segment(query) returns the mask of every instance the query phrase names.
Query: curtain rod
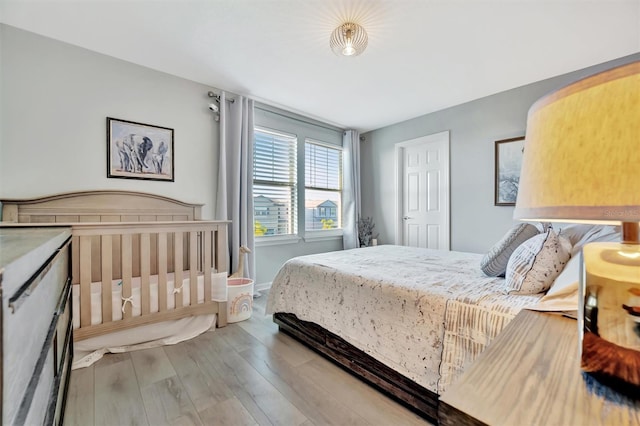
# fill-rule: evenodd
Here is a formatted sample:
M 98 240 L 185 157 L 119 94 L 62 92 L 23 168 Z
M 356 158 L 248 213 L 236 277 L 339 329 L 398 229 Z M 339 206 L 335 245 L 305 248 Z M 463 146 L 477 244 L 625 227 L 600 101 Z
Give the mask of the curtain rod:
M 220 102 L 221 96 L 211 91 L 209 91 L 208 94 L 208 96 L 214 98 L 216 102 Z M 236 99 L 232 98 L 226 98 L 225 96 L 225 100 L 231 103 L 234 103 Z
M 319 127 L 324 128 L 328 130 L 343 132 L 345 130 L 337 127 L 328 127 L 331 125 L 325 125 L 315 122 L 296 117 L 283 113 L 278 112 L 273 110 L 256 104 L 254 108 L 259 110 L 277 115 L 286 118 L 303 123 Z

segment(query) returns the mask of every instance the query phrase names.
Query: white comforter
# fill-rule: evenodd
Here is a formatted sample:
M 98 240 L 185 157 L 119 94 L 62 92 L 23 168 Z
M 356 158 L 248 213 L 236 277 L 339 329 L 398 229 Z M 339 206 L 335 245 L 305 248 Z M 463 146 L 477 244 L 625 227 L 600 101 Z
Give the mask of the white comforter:
M 522 308 L 535 303 L 541 296 L 512 296 L 504 294 L 504 279 L 487 277 L 478 269 L 482 255 L 385 245 L 294 258 L 286 263 L 273 281 L 267 305 L 267 313 L 281 312 L 294 313 L 299 319 L 316 323 L 429 390 L 440 394 Z

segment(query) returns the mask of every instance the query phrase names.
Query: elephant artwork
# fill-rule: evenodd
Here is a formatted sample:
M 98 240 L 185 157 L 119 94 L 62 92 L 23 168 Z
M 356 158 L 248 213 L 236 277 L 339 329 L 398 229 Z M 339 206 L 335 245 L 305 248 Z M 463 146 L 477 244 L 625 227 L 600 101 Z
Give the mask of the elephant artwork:
M 120 160 L 120 170 L 133 173 L 144 173 L 151 167 L 146 163 L 147 155 L 153 147 L 153 142 L 149 137 L 132 134 L 122 140 L 117 140 L 116 143 Z
M 164 159 L 165 155 L 167 152 L 167 147 L 163 140 L 161 141 L 157 149 L 151 154 L 153 163 L 154 169 L 156 173 L 161 174 L 163 169 Z
M 173 180 L 173 130 L 113 119 L 108 119 L 109 172 L 107 177 L 119 177 L 164 180 Z

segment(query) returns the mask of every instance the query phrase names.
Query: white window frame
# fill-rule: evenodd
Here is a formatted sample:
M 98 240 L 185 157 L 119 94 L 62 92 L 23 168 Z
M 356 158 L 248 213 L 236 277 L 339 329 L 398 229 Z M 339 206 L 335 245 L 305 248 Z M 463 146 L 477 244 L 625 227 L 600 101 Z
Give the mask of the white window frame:
M 263 246 L 285 244 L 300 241 L 299 231 L 298 193 L 298 181 L 297 177 L 298 159 L 297 151 L 299 142 L 297 135 L 261 126 L 254 126 L 254 133 L 263 133 L 293 139 L 294 153 L 293 169 L 289 172 L 294 179 L 292 185 L 274 183 L 273 181 L 263 180 L 256 180 L 254 174 L 253 179 L 253 185 L 258 185 L 278 187 L 278 186 L 289 187 L 292 194 L 290 220 L 289 226 L 293 233 L 271 235 L 255 236 L 255 229 L 253 230 L 255 238 L 255 242 L 257 246 Z M 253 224 L 260 217 L 255 214 L 255 205 L 252 213 L 254 216 Z M 255 191 L 253 195 L 255 197 Z

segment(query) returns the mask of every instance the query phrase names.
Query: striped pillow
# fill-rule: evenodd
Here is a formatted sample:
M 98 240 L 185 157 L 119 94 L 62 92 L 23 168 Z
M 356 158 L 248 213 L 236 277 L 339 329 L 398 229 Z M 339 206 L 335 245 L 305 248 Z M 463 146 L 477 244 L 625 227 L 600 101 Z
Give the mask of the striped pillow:
M 506 291 L 510 294 L 537 294 L 548 290 L 556 278 L 560 274 L 571 257 L 571 244 L 566 238 L 557 235 L 551 228 L 545 233 L 537 235 L 524 243 L 514 251 L 508 263 L 506 273 Z
M 481 262 L 481 269 L 487 276 L 504 276 L 506 271 L 508 262 L 510 257 L 517 247 L 532 237 L 540 233 L 537 227 L 527 223 L 521 223 L 509 230 L 498 243 L 496 243 L 484 257 Z

